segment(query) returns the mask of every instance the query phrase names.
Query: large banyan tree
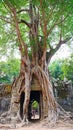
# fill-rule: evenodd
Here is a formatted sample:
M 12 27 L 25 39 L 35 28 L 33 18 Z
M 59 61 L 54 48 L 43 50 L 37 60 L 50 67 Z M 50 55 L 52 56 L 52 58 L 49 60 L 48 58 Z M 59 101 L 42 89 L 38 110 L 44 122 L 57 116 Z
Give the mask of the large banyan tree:
M 13 81 L 12 88 L 12 95 L 10 108 L 10 112 L 13 116 L 17 116 L 18 111 L 19 109 L 19 114 L 22 120 L 24 121 L 28 119 L 28 108 L 30 100 L 31 86 L 32 77 L 33 79 L 35 76 L 38 81 L 41 88 L 43 100 L 46 101 L 46 105 L 48 106 L 48 111 L 47 115 L 48 117 L 48 121 L 50 121 L 58 119 L 59 114 L 60 110 L 58 109 L 59 107 L 56 101 L 55 100 L 53 92 L 51 82 L 50 84 L 48 69 L 48 65 L 51 59 L 55 52 L 59 49 L 61 45 L 67 43 L 71 38 L 70 28 L 72 31 L 72 18 L 71 20 L 72 14 L 72 1 L 64 0 L 9 0 L 2 0 L 1 7 L 1 9 L 2 15 L 0 15 L 0 19 L 5 23 L 4 28 L 6 32 L 7 29 L 7 35 L 11 36 L 12 35 L 14 37 L 9 37 L 7 43 L 12 44 L 10 45 L 16 44 L 18 46 L 21 56 L 20 72 L 18 77 Z M 22 92 L 24 92 L 25 96 L 23 106 L 23 114 L 20 114 L 20 97 Z M 9 40 L 10 39 L 11 39 L 14 38 L 15 42 L 13 40 L 13 44 Z M 11 30 L 12 32 L 13 33 L 8 34 Z

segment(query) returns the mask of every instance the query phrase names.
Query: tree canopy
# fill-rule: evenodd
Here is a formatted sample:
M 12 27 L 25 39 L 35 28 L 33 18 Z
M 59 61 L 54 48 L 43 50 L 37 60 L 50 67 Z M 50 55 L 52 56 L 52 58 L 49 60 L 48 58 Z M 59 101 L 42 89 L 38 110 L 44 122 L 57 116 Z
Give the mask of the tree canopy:
M 31 29 L 32 23 L 35 22 L 33 23 L 37 22 L 38 28 L 38 34 L 37 39 L 40 41 L 42 41 L 40 45 L 39 46 L 43 47 L 43 44 L 46 44 L 47 50 L 47 56 L 48 62 L 49 62 L 51 58 L 61 45 L 68 42 L 72 38 L 73 32 L 73 6 L 73 2 L 72 0 L 68 1 L 68 0 L 63 1 L 65 0 L 60 1 L 56 0 L 49 1 L 45 0 L 24 0 L 22 1 L 18 0 L 18 3 L 17 0 L 9 0 L 11 1 L 5 0 L 1 0 L 0 3 L 0 28 L 1 26 L 0 33 L 0 48 L 1 56 L 5 54 L 9 55 L 11 53 L 17 48 L 17 50 L 20 45 L 15 28 L 16 28 L 15 21 L 13 18 L 13 15 L 12 8 L 16 10 L 17 20 L 20 31 L 20 34 L 25 42 L 25 43 L 28 48 L 29 52 L 33 53 L 32 52 L 32 45 L 35 50 L 36 50 L 38 46 L 39 45 L 35 44 L 34 39 L 29 40 L 29 32 Z M 33 13 L 31 17 L 31 11 L 33 5 L 33 9 L 32 11 Z M 31 19 L 34 18 L 34 20 Z M 29 6 L 30 4 L 30 8 Z

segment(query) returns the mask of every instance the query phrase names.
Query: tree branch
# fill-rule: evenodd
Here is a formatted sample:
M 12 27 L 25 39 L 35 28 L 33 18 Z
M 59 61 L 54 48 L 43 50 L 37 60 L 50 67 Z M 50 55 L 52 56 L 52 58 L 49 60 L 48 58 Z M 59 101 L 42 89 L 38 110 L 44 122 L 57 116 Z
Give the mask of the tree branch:
M 69 38 L 64 39 L 66 40 L 60 40 L 56 47 L 53 49 L 52 47 L 51 49 L 48 53 L 47 51 L 47 54 L 46 58 L 48 65 L 52 57 L 55 53 L 56 51 L 57 53 L 57 50 L 62 46 L 60 45 L 65 44 L 73 37 L 69 37 Z
M 31 24 L 22 19 L 17 23 L 22 23 L 26 24 L 30 29 L 31 25 Z
M 68 42 L 72 37 L 69 37 L 64 40 L 61 40 L 61 44 L 64 44 Z
M 66 17 L 65 17 L 59 22 L 55 24 L 58 25 L 63 22 L 65 21 L 65 19 L 70 15 L 68 14 L 67 13 Z
M 55 48 L 54 50 L 53 48 L 54 52 L 54 53 L 59 49 L 62 44 L 66 44 L 71 38 L 70 36 L 69 38 L 67 38 L 64 40 L 60 40 L 56 47 Z
M 66 17 L 64 17 L 59 23 L 58 20 L 60 19 L 56 19 L 55 23 L 54 23 L 50 29 L 47 34 L 49 37 L 49 35 L 55 26 L 60 24 L 63 23 L 68 16 L 68 15 L 67 13 Z
M 17 32 L 18 39 L 21 45 L 21 53 L 22 53 L 24 52 L 22 51 L 23 49 L 26 55 L 27 58 L 28 56 L 28 52 L 27 47 L 21 36 L 20 30 L 18 25 L 18 21 L 16 13 L 16 9 L 11 5 L 10 4 L 10 3 L 6 1 L 7 6 L 8 6 L 11 11 L 13 15 L 13 19 L 15 24 L 16 34 Z
M 51 26 L 50 30 L 48 30 L 47 36 L 49 36 L 49 35 L 53 29 L 57 24 L 58 18 L 52 26 Z
M 29 9 L 22 9 L 18 11 L 15 13 L 27 12 L 29 12 Z
M 46 41 L 47 37 L 47 21 L 45 17 L 45 10 L 43 10 L 43 8 L 42 3 L 43 5 L 42 0 L 40 0 L 40 6 L 42 10 L 42 20 L 44 24 L 43 25 L 42 29 L 44 36 L 44 49 L 47 49 L 47 45 Z

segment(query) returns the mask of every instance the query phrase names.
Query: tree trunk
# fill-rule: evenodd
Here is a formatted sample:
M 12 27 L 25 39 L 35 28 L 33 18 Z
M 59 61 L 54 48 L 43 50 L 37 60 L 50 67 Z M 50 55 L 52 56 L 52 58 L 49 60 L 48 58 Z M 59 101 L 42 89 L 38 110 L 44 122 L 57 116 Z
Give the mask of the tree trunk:
M 37 78 L 42 91 L 42 96 L 43 100 L 41 101 L 46 102 L 46 105 L 48 109 L 48 114 L 47 112 L 48 120 L 49 122 L 54 121 L 56 121 L 57 117 L 58 119 L 57 104 L 54 97 L 51 83 L 50 83 L 48 75 L 48 72 L 44 70 L 48 70 L 46 68 L 45 69 L 46 65 L 43 70 L 42 67 L 38 65 L 33 66 L 30 71 L 30 66 L 28 67 L 29 66 L 25 66 L 25 64 L 21 63 L 21 68 L 20 73 L 17 79 L 15 79 L 14 83 L 13 81 L 12 90 L 12 96 L 11 100 L 10 111 L 12 119 L 15 119 L 12 117 L 16 117 L 18 118 L 22 121 L 24 122 L 28 120 L 28 107 L 30 99 L 31 85 L 31 83 L 33 75 L 35 75 L 36 79 Z M 20 103 L 22 91 L 23 93 L 24 91 L 23 95 L 24 93 L 23 108 L 23 113 L 20 112 Z
M 30 61 L 28 54 L 27 47 L 23 41 L 21 36 L 20 32 L 16 15 L 16 10 L 15 10 L 11 8 L 12 13 L 13 12 L 15 24 L 16 24 L 16 29 L 19 41 L 21 44 L 21 49 L 20 47 L 21 55 L 21 64 L 19 77 L 16 79 L 15 80 L 12 86 L 12 95 L 11 104 L 10 108 L 12 116 L 16 116 L 18 112 L 16 111 L 19 111 L 19 114 L 21 118 L 21 120 L 26 121 L 28 118 L 28 107 L 30 99 L 31 83 L 33 75 L 38 79 L 40 87 L 41 87 L 43 102 L 47 102 L 46 103 L 48 110 L 47 117 L 48 115 L 48 121 L 56 120 L 57 118 L 57 106 L 53 93 L 52 86 L 49 80 L 48 69 L 46 61 L 46 57 L 47 47 L 46 41 L 47 35 L 47 27 L 46 20 L 44 19 L 44 23 L 43 32 L 45 38 L 44 39 L 43 44 L 40 42 L 43 42 L 39 40 L 38 28 L 39 22 L 39 18 L 38 13 L 35 7 L 35 12 L 37 13 L 33 13 L 33 7 L 32 3 L 29 9 L 30 9 L 30 14 L 31 24 L 29 33 L 30 37 L 30 42 L 34 42 L 33 43 L 31 46 L 31 50 L 32 56 Z M 20 105 L 21 95 L 24 92 L 23 110 L 23 114 L 21 115 L 20 109 Z M 45 18 L 43 10 L 42 12 L 43 16 Z

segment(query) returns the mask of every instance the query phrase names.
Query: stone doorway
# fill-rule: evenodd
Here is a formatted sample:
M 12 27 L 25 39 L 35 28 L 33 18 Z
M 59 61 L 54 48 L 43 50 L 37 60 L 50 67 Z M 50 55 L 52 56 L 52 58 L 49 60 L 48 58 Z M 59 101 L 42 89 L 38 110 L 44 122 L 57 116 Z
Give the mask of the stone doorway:
M 41 91 L 38 91 L 32 90 L 30 94 L 30 100 L 28 108 L 28 120 L 31 121 L 36 121 L 41 119 L 41 114 L 42 110 L 41 107 L 42 109 L 41 96 Z M 20 115 L 23 120 L 23 106 L 25 97 L 25 93 L 23 92 L 22 91 L 20 98 Z
M 28 110 L 28 117 L 29 121 L 36 121 L 41 119 L 41 105 L 40 101 L 41 93 L 40 91 L 31 91 L 30 98 L 30 100 Z
M 25 93 L 23 92 L 22 91 L 20 98 L 20 115 L 23 120 L 23 106 L 25 97 Z

